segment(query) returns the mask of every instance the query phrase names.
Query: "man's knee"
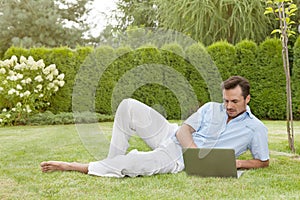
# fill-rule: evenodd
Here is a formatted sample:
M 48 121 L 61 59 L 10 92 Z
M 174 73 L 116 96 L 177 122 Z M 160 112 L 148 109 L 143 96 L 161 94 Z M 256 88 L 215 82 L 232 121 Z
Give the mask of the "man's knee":
M 123 99 L 119 105 L 116 112 L 115 121 L 123 122 L 127 120 L 129 120 L 131 114 L 129 113 L 131 113 L 131 109 L 134 107 L 133 104 L 134 99 L 128 98 L 127 99 Z M 126 125 L 127 127 L 127 124 Z
M 130 104 L 131 104 L 134 99 L 130 98 L 125 98 L 127 99 L 123 99 L 120 103 L 118 107 L 119 108 L 124 108 L 122 107 L 128 108 Z

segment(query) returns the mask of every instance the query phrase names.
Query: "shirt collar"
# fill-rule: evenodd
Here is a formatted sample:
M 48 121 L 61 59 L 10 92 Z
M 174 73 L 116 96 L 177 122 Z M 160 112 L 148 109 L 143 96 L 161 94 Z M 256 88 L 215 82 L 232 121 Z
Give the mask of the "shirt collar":
M 250 107 L 247 105 L 246 107 L 246 111 L 244 112 L 248 115 L 246 116 L 250 116 L 248 117 L 250 118 L 252 119 L 254 116 L 251 111 Z M 226 111 L 225 106 L 223 102 L 220 107 L 221 107 L 221 111 L 227 112 Z
M 247 104 L 246 108 L 246 112 L 251 119 L 255 116 L 251 113 L 251 112 L 250 108 Z

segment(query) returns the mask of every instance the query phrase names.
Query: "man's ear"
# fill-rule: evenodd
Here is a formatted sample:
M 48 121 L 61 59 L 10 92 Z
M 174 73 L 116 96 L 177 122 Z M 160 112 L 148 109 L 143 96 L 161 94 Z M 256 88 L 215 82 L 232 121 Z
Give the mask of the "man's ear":
M 250 100 L 251 99 L 250 94 L 246 97 L 246 104 L 248 104 Z

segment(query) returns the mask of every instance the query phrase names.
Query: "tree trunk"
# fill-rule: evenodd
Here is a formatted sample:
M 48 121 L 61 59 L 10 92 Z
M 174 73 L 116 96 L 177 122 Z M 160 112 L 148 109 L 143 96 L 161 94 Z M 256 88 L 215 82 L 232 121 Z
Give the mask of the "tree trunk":
M 288 46 L 288 37 L 285 10 L 284 3 L 280 3 L 278 6 L 279 11 L 280 27 L 282 34 L 281 33 L 282 47 L 282 52 L 283 64 L 286 76 L 286 104 L 286 109 L 287 129 L 289 147 L 293 153 L 295 153 L 294 140 L 293 118 L 292 105 L 291 83 L 290 76 L 290 67 L 289 63 Z

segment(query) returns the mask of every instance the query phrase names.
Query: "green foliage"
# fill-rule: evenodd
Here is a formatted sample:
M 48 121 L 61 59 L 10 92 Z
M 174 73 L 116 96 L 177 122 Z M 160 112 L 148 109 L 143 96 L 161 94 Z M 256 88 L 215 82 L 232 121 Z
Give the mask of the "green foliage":
M 280 25 L 278 29 L 274 29 L 271 34 L 279 33 L 281 38 L 285 37 L 289 37 L 295 35 L 296 35 L 296 33 L 292 28 L 293 25 L 296 24 L 292 19 L 292 17 L 296 15 L 297 9 L 297 5 L 293 3 L 293 0 L 279 0 L 281 1 L 275 0 L 268 0 L 267 3 L 268 7 L 266 7 L 264 14 L 272 14 L 276 16 L 276 20 L 278 20 Z
M 118 9 L 114 12 L 119 13 L 123 13 L 123 15 L 116 14 L 115 19 L 118 23 L 117 28 L 125 31 L 128 25 L 135 26 L 156 27 L 157 25 L 157 18 L 156 9 L 154 8 L 155 4 L 155 0 L 124 0 L 122 1 L 118 1 L 117 3 L 117 7 Z
M 177 43 L 170 43 L 168 44 L 164 44 L 161 48 L 162 50 L 166 50 L 166 51 L 174 53 L 182 57 L 185 57 L 185 53 L 182 47 Z
M 51 125 L 66 124 L 91 123 L 104 122 L 113 121 L 114 116 L 105 115 L 97 113 L 84 112 L 82 113 L 76 114 L 76 118 L 74 118 L 74 113 L 62 112 L 63 113 L 54 114 L 50 111 L 46 111 L 46 112 L 29 115 L 27 119 L 23 121 L 20 121 L 20 124 L 27 125 Z M 95 114 L 96 118 L 94 116 Z
M 261 98 L 260 100 L 257 96 L 259 93 L 263 88 L 262 84 L 261 83 L 262 79 L 261 77 L 265 72 L 263 71 L 263 67 L 260 62 L 259 63 L 257 59 L 258 53 L 258 48 L 257 44 L 252 41 L 246 40 L 244 40 L 235 45 L 235 49 L 236 47 L 237 63 L 234 75 L 239 75 L 244 77 L 248 79 L 251 84 L 251 98 L 250 105 L 252 112 L 253 112 L 257 115 L 260 108 Z
M 92 0 L 78 0 L 74 3 L 71 3 L 65 0 L 54 1 L 44 0 L 25 0 L 20 1 L 2 0 L 0 8 L 0 57 L 12 45 L 26 48 L 43 46 L 48 47 L 68 46 L 74 48 L 79 44 L 82 45 L 86 43 L 85 39 L 82 39 L 83 33 L 87 31 L 88 26 L 84 21 L 84 15 L 88 13 L 89 11 L 86 6 Z
M 190 64 L 187 68 L 187 76 L 197 96 L 198 101 L 200 106 L 209 101 L 210 99 L 208 88 L 207 84 L 211 83 L 211 81 L 215 81 L 213 77 L 210 76 L 214 76 L 215 72 L 212 61 L 204 46 L 201 44 L 195 44 L 190 46 L 186 49 L 186 57 Z M 218 92 L 219 90 L 219 84 L 218 87 Z M 194 112 L 197 109 L 195 108 Z M 211 84 L 209 85 L 213 85 L 215 84 Z
M 281 47 L 281 43 L 279 39 L 268 39 L 259 45 L 258 52 L 258 56 L 257 60 L 262 69 L 260 73 L 260 79 L 259 83 L 260 87 L 256 95 L 256 103 L 253 107 L 258 115 L 265 119 L 284 119 L 286 110 L 286 100 L 285 91 L 286 83 L 285 74 L 284 70 L 282 66 Z
M 297 6 L 293 2 L 293 0 L 268 0 L 267 3 L 269 7 L 266 8 L 265 14 L 270 14 L 270 13 L 274 14 L 279 22 L 279 28 L 272 31 L 272 33 L 279 33 L 281 41 L 282 49 L 282 53 L 283 67 L 285 72 L 286 82 L 286 109 L 287 131 L 289 145 L 292 151 L 295 152 L 294 143 L 293 115 L 292 93 L 291 78 L 290 73 L 291 69 L 289 61 L 290 57 L 289 58 L 288 40 L 290 37 L 296 35 L 296 32 L 292 29 L 292 25 L 297 24 L 292 20 L 292 16 L 295 16 L 297 10 Z
M 188 35 L 195 40 L 201 42 L 207 46 L 217 41 L 224 40 L 234 44 L 245 39 L 250 39 L 259 42 L 263 41 L 268 34 L 274 29 L 274 20 L 270 17 L 264 15 L 264 2 L 260 0 L 214 0 L 210 1 L 204 0 L 179 0 L 175 1 L 157 0 L 121 0 L 118 4 L 116 12 L 122 13 L 121 17 L 116 16 L 118 23 L 117 27 L 121 27 L 125 31 L 126 27 L 132 25 L 140 27 L 142 26 L 154 28 L 161 28 L 175 30 L 184 34 Z
M 233 74 L 234 74 L 234 71 L 232 70 L 236 64 L 236 51 L 235 47 L 227 42 L 223 41 L 219 42 L 217 42 L 207 47 L 207 50 L 210 55 L 212 59 L 215 63 L 217 65 L 218 69 L 222 76 L 223 80 L 227 79 L 228 78 Z
M 207 47 L 201 44 L 192 44 L 185 49 L 176 43 L 168 43 L 159 48 L 154 45 L 146 45 L 133 49 L 127 46 L 114 49 L 109 46 L 102 46 L 96 49 L 82 47 L 72 50 L 64 47 L 51 49 L 41 48 L 24 49 L 13 47 L 8 50 L 5 55 L 8 59 L 13 54 L 31 56 L 36 59 L 43 59 L 46 65 L 55 63 L 59 71 L 65 74 L 65 86 L 53 96 L 50 101 L 51 105 L 47 110 L 55 114 L 67 112 L 94 112 L 109 115 L 113 114 L 121 100 L 125 98 L 136 98 L 157 110 L 169 119 L 184 119 L 207 101 L 222 101 L 222 94 L 220 90 L 220 81 L 232 75 L 240 75 L 245 77 L 250 81 L 252 88 L 250 106 L 254 114 L 259 118 L 272 119 L 285 119 L 285 78 L 282 66 L 280 39 L 268 39 L 259 45 L 249 40 L 244 40 L 233 46 L 226 42 L 219 42 Z M 293 88 L 293 94 L 295 119 L 300 119 L 299 107 L 299 90 L 300 86 L 299 79 L 299 67 L 300 47 L 298 39 L 294 48 Z
M 188 97 L 187 93 L 193 93 L 193 88 L 200 84 L 189 85 L 189 72 L 192 68 L 182 55 L 184 55 L 183 49 L 177 44 L 164 45 L 162 49 L 158 49 L 153 45 L 145 45 L 133 50 L 127 47 L 122 47 L 114 51 L 111 49 L 101 47 L 95 50 L 95 52 L 101 51 L 101 53 L 96 55 L 94 59 L 99 60 L 105 60 L 106 54 L 110 59 L 114 52 L 119 56 L 113 62 L 106 65 L 98 65 L 97 69 L 101 72 L 101 76 L 97 76 L 100 80 L 96 91 L 95 104 L 95 108 L 96 112 L 113 114 L 122 99 L 131 97 L 139 100 L 153 107 L 170 119 L 175 118 L 186 117 L 192 113 L 198 105 L 194 103 L 195 98 Z
M 300 79 L 300 37 L 298 37 L 295 43 L 294 48 L 294 60 L 292 72 L 292 88 L 293 100 L 293 104 L 294 118 L 296 119 L 300 119 Z
M 97 89 L 96 98 L 96 112 L 103 112 L 113 113 L 115 110 L 117 105 L 125 98 L 132 97 L 134 91 L 140 87 L 144 86 L 142 76 L 146 74 L 144 66 L 150 65 L 154 63 L 159 63 L 161 59 L 160 58 L 161 56 L 158 49 L 144 46 L 137 49 L 129 52 L 120 56 L 109 66 L 98 66 L 101 67 L 107 67 L 100 79 L 99 86 L 101 86 Z M 150 66 L 151 72 L 158 74 L 161 72 L 152 71 Z M 99 56 L 103 57 L 103 53 Z M 135 66 L 137 70 L 131 70 L 135 68 Z M 109 52 L 108 56 L 112 55 Z M 136 94 L 136 99 L 139 95 Z M 144 90 L 148 90 L 145 87 Z
M 159 49 L 155 46 L 148 45 L 144 45 L 137 49 L 133 54 L 133 58 L 137 59 L 137 62 L 130 66 L 132 67 L 131 71 L 134 73 L 128 73 L 126 78 L 127 80 L 131 79 L 133 81 L 131 91 L 135 91 L 134 92 L 132 97 L 141 101 L 155 109 L 167 118 L 180 118 L 182 113 L 181 112 L 179 103 L 176 95 L 176 91 L 171 87 L 176 81 L 176 77 L 184 75 L 184 66 L 179 66 L 182 61 L 182 57 L 167 50 L 163 51 Z M 172 70 L 176 70 L 180 74 L 174 75 Z M 130 93 L 126 92 L 126 96 L 129 97 Z M 173 45 L 174 49 L 179 46 Z M 180 85 L 180 80 L 178 80 L 178 84 Z
M 148 45 L 152 46 L 151 45 L 153 44 L 145 44 L 145 41 L 149 40 L 153 35 L 153 32 L 147 28 L 135 26 L 128 26 L 125 31 L 124 36 L 124 38 L 121 38 L 120 42 L 122 46 L 123 45 L 129 46 L 134 49 L 139 48 L 141 48 L 141 46 Z
M 235 45 L 236 51 L 237 61 L 236 59 L 237 66 L 241 68 L 244 67 L 248 67 L 252 69 L 254 68 L 255 69 L 257 65 L 257 59 L 256 61 L 257 53 L 257 48 L 258 48 L 256 43 L 252 41 L 248 40 L 243 40 Z M 238 70 L 237 74 L 241 73 Z
M 96 49 L 95 48 L 94 54 L 96 62 L 96 68 L 94 73 L 98 75 L 93 77 L 91 80 L 93 80 L 93 85 L 96 90 L 95 97 L 95 110 L 96 112 L 112 114 L 111 109 L 111 105 L 112 91 L 116 82 L 123 71 L 121 66 L 114 66 L 110 64 L 114 61 L 115 57 L 116 58 L 114 49 L 111 47 L 107 46 L 103 46 Z M 111 70 L 110 66 L 111 66 L 115 67 Z M 121 71 L 118 70 L 120 69 Z
M 0 105 L 0 110 L 3 110 L 0 114 L 0 125 L 10 125 L 15 124 L 27 117 L 28 114 L 32 112 L 39 112 L 44 110 L 50 105 L 49 101 L 52 95 L 65 85 L 64 74 L 60 74 L 55 64 L 53 64 L 46 66 L 43 59 L 36 61 L 30 56 L 27 58 L 21 55 L 19 59 L 14 55 L 10 58 L 0 62 L 0 96 L 1 100 Z
M 226 40 L 231 43 L 236 43 L 244 39 L 249 39 L 254 40 L 257 42 L 263 41 L 270 31 L 270 27 L 272 27 L 272 23 L 269 18 L 263 14 L 262 0 L 254 0 L 250 1 L 244 0 L 216 0 L 210 1 L 200 0 L 196 1 L 190 0 L 168 1 L 160 0 L 156 0 L 159 27 L 176 30 L 190 36 L 195 40 L 200 41 L 206 45 L 210 45 L 214 42 L 222 40 Z
M 119 57 L 123 55 L 132 51 L 132 50 L 133 49 L 128 46 L 122 46 L 118 48 L 115 50 L 115 53 L 118 58 Z
M 70 110 L 71 108 L 71 103 L 70 103 L 72 96 L 72 88 L 77 71 L 79 67 L 76 62 L 76 53 L 70 49 L 63 47 L 59 48 L 56 48 L 49 52 L 46 58 L 47 62 L 55 62 L 62 72 L 66 74 L 66 87 L 62 88 L 57 94 L 54 99 L 52 97 L 50 111 L 54 112 L 55 113 L 62 112 L 66 112 Z
M 72 108 L 72 97 L 73 89 L 75 78 L 79 69 L 85 58 L 92 50 L 91 48 L 87 47 L 78 47 L 75 51 L 65 47 L 48 49 L 49 48 L 35 48 L 27 49 L 12 47 L 5 53 L 5 58 L 15 55 L 19 57 L 23 55 L 31 55 L 35 59 L 43 59 L 46 65 L 50 65 L 51 63 L 55 63 L 56 67 L 60 72 L 66 74 L 64 79 L 65 83 L 64 87 L 55 94 L 50 100 L 50 105 L 49 110 L 54 113 L 65 112 L 70 112 Z

